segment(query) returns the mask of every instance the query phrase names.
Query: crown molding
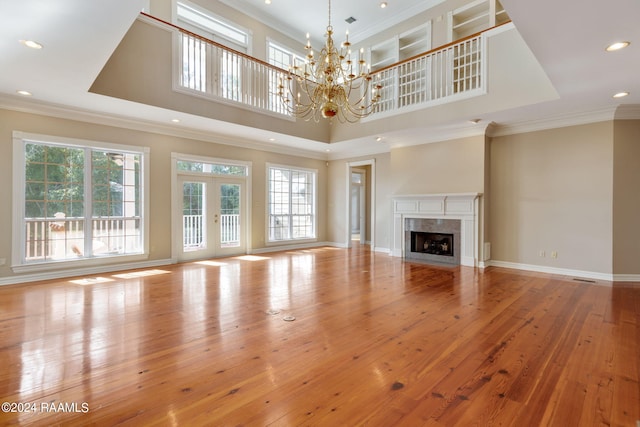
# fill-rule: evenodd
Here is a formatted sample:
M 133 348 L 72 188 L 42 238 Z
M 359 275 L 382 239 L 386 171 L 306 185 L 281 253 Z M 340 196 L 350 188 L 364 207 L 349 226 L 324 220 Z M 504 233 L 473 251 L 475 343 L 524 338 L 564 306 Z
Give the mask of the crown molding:
M 329 152 L 326 160 L 342 160 L 358 158 L 383 154 L 390 152 L 392 147 L 388 145 L 379 143 L 377 147 L 365 146 L 360 146 L 351 148 L 343 149 L 334 153 L 335 152 Z
M 226 135 L 217 134 L 209 130 L 188 129 L 141 119 L 133 119 L 102 112 L 98 112 L 54 104 L 39 102 L 27 101 L 8 96 L 0 95 L 0 108 L 19 112 L 40 115 L 101 125 L 110 126 L 143 132 L 152 133 L 213 143 L 280 154 L 323 160 L 328 160 L 327 153 L 303 149 L 285 145 L 251 140 L 244 138 L 232 138 Z
M 485 136 L 491 123 L 484 125 L 476 125 L 472 127 L 459 128 L 455 129 L 435 130 L 423 133 L 423 134 L 420 140 L 405 142 L 392 143 L 391 145 L 393 149 L 425 144 L 448 141 L 470 137 Z
M 587 124 L 605 121 L 613 120 L 615 112 L 617 107 L 608 107 L 599 110 L 584 112 L 579 112 L 562 115 L 558 115 L 530 121 L 524 121 L 506 125 L 502 125 L 497 123 L 492 127 L 490 136 L 504 136 L 565 127 Z
M 635 120 L 640 119 L 640 105 L 634 104 L 625 104 L 618 106 L 615 112 L 614 119 L 617 120 Z

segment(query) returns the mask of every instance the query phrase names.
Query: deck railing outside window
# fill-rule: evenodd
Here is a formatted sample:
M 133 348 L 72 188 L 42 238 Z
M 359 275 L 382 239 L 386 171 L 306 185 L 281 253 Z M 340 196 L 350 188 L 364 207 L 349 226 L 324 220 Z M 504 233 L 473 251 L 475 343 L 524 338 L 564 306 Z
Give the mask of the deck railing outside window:
M 222 246 L 237 246 L 240 241 L 240 214 L 221 214 L 220 217 L 220 230 L 221 236 L 220 238 Z
M 483 73 L 486 54 L 483 49 L 486 32 L 371 73 L 375 80 L 382 83 L 381 97 L 373 115 L 398 111 L 404 108 L 425 106 L 431 103 L 458 99 L 463 96 L 472 96 L 474 91 L 484 90 L 485 80 Z M 277 85 L 281 79 L 286 79 L 286 71 L 188 32 L 180 32 L 180 74 L 178 78 L 180 87 L 211 98 L 235 102 L 260 110 L 284 115 L 288 115 L 277 94 Z
M 205 242 L 203 232 L 203 215 L 183 215 L 183 246 L 185 250 L 201 248 Z
M 183 246 L 185 250 L 191 250 L 204 248 L 206 244 L 205 230 L 204 229 L 203 215 L 183 215 Z M 222 214 L 220 217 L 220 243 L 223 247 L 238 246 L 240 242 L 240 214 Z
M 78 258 L 84 256 L 85 242 L 85 218 L 25 218 L 25 261 L 29 262 Z M 109 218 L 91 218 L 90 223 L 92 230 L 91 250 L 94 256 L 133 253 L 141 252 L 141 241 L 140 218 L 134 217 L 111 217 Z

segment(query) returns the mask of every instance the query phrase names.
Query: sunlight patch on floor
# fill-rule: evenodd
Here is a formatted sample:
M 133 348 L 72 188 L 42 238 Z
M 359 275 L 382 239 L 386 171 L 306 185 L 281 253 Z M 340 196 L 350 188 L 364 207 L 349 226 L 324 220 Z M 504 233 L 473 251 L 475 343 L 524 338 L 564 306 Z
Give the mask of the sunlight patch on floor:
M 253 255 L 242 255 L 244 256 L 239 256 L 234 258 L 237 259 L 248 261 L 258 261 L 271 259 L 268 257 L 259 256 Z
M 70 283 L 72 283 L 80 285 L 89 285 L 101 283 L 112 282 L 115 280 L 113 279 L 102 277 L 93 277 L 91 278 L 85 278 L 73 280 L 70 280 Z
M 146 270 L 126 273 L 118 274 L 114 274 L 113 277 L 124 279 L 144 277 L 157 275 L 170 273 L 171 271 L 155 269 L 150 270 Z
M 197 261 L 193 263 L 196 264 L 210 266 L 223 266 L 227 265 L 227 263 L 216 261 L 208 260 L 204 260 L 202 261 Z

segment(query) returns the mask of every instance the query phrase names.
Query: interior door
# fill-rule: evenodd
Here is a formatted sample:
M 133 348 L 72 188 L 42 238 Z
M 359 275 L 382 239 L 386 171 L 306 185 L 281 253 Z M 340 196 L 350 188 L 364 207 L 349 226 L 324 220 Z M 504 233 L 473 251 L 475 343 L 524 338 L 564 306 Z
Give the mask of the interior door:
M 366 240 L 366 203 L 365 183 L 366 175 L 365 171 L 358 169 L 352 169 L 351 184 L 351 229 L 352 239 L 357 235 L 360 243 L 364 244 Z
M 203 259 L 244 253 L 246 249 L 244 241 L 245 215 L 242 201 L 244 190 L 244 181 L 224 178 L 199 177 L 195 176 L 179 176 L 178 183 L 181 212 L 180 243 L 179 260 Z

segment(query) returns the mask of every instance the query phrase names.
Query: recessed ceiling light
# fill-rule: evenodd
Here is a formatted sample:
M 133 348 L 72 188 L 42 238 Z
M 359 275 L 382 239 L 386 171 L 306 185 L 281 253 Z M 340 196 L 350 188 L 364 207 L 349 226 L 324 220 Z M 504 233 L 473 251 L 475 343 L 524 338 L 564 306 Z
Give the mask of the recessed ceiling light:
M 272 142 L 276 141 L 276 139 L 272 137 L 268 139 L 271 143 Z
M 387 6 L 387 2 L 381 2 L 380 4 L 380 8 L 386 8 Z
M 469 120 L 470 123 L 475 124 L 477 124 L 482 120 L 477 118 L 475 119 L 473 119 Z
M 17 90 L 19 91 L 15 91 L 19 94 L 25 96 L 32 96 L 32 93 L 28 91 L 24 90 Z
M 379 136 L 377 137 L 376 138 L 376 142 L 381 142 L 383 139 L 383 137 Z
M 629 92 L 620 92 L 613 95 L 613 98 L 621 98 L 629 95 Z
M 265 0 L 265 4 L 269 5 L 270 3 L 271 5 L 271 0 Z
M 180 123 L 180 119 L 175 118 L 171 120 L 173 123 Z
M 26 46 L 33 49 L 42 49 L 42 44 L 32 40 L 20 40 L 20 44 L 21 43 Z
M 624 48 L 630 45 L 630 42 L 626 41 L 621 41 L 623 42 L 617 42 L 613 43 L 608 46 L 607 45 L 606 51 L 612 52 L 610 51 L 616 51 Z

